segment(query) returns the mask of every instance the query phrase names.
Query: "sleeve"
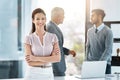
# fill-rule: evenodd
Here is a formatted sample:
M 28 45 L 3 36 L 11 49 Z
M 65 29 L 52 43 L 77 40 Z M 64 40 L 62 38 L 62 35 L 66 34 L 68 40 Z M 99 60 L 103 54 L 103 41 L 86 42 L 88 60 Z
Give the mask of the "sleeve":
M 62 47 L 63 49 L 63 51 L 65 55 L 69 55 L 69 49 L 68 49 L 64 47 Z M 53 44 L 60 41 L 58 39 L 56 35 L 56 34 L 52 34 L 54 35 L 53 42 Z
M 111 57 L 112 52 L 113 40 L 113 34 L 111 30 L 109 31 L 108 31 L 106 36 L 105 43 L 105 49 L 100 59 L 101 60 L 109 60 Z
M 85 60 L 88 60 L 88 56 L 90 47 L 89 38 L 89 31 L 88 29 L 87 36 L 87 40 L 86 45 L 85 56 Z
M 31 36 L 26 36 L 25 39 L 24 44 L 28 44 L 31 45 L 32 43 L 30 37 Z
M 65 55 L 69 55 L 69 49 L 68 49 L 64 47 L 63 46 L 63 51 Z
M 58 42 L 58 39 L 55 33 L 54 35 L 54 43 Z

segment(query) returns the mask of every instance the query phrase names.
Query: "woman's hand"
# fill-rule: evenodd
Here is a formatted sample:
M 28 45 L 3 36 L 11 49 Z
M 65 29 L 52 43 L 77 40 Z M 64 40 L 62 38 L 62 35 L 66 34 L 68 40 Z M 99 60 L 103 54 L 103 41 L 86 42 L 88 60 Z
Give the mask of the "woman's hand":
M 27 62 L 36 61 L 38 61 L 34 58 L 36 57 L 32 55 L 26 55 L 26 58 L 25 58 Z

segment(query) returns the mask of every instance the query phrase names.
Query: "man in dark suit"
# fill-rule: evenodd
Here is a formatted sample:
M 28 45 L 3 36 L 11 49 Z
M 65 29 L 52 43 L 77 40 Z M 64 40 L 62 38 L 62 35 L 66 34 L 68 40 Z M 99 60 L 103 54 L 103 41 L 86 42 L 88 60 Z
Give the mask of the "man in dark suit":
M 63 9 L 59 7 L 56 7 L 52 9 L 51 14 L 51 21 L 47 24 L 47 28 L 48 32 L 55 33 L 57 36 L 59 41 L 59 45 L 61 53 L 61 61 L 56 63 L 53 63 L 53 68 L 54 76 L 65 76 L 66 67 L 65 60 L 65 55 L 67 55 L 72 54 L 74 58 L 76 54 L 75 51 L 67 49 L 68 48 L 63 47 L 64 40 L 63 35 L 59 27 L 57 26 L 62 23 L 63 23 L 64 17 L 64 10 Z

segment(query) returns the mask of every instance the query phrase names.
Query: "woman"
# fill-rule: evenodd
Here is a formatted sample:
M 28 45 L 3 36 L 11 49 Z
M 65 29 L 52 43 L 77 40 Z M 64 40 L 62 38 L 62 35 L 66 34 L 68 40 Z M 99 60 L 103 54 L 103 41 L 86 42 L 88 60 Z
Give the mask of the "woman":
M 29 66 L 28 66 L 25 78 L 27 80 L 54 80 L 52 67 L 51 63 L 59 62 L 60 60 L 60 52 L 58 44 L 58 40 L 55 34 L 47 32 L 46 29 L 46 15 L 44 11 L 42 9 L 38 8 L 36 9 L 32 12 L 32 27 L 31 34 L 28 36 L 26 36 L 25 43 L 26 62 L 27 62 Z

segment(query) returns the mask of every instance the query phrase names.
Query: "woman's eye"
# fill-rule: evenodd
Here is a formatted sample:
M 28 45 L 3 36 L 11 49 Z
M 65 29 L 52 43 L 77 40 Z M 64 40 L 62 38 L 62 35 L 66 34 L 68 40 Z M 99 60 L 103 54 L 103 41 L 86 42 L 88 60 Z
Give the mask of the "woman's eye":
M 42 20 L 45 20 L 45 18 L 42 18 Z
M 38 17 L 36 20 L 40 20 Z

